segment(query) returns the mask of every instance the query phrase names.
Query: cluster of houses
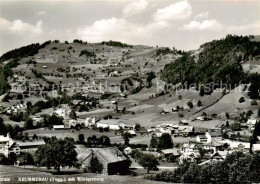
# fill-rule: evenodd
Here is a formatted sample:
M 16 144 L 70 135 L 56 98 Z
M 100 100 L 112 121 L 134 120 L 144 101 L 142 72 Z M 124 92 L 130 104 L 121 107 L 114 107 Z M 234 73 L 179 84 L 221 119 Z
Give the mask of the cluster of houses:
M 161 137 L 162 134 L 165 133 L 169 134 L 175 137 L 178 136 L 186 137 L 189 136 L 193 135 L 195 130 L 193 126 L 190 126 L 188 122 L 186 121 L 184 121 L 180 124 L 163 123 L 159 125 L 158 124 L 156 128 L 147 129 L 147 133 L 150 134 L 158 136 L 156 137 Z
M 6 109 L 6 113 L 10 114 L 13 113 L 25 112 L 25 111 L 27 107 L 27 105 L 25 104 L 16 104 L 18 105 L 14 105 L 10 107 L 7 107 Z
M 184 143 L 177 147 L 156 151 L 152 151 L 155 149 L 147 148 L 147 151 L 143 151 L 146 153 L 155 155 L 157 157 L 167 161 L 169 157 L 172 158 L 180 164 L 184 163 L 186 161 L 191 162 L 195 162 L 201 164 L 214 161 L 223 161 L 227 155 L 235 151 L 241 151 L 245 153 L 249 153 L 251 149 L 252 153 L 260 152 L 260 135 L 258 138 L 258 143 L 252 145 L 248 142 L 244 142 L 227 139 L 222 139 L 222 132 L 221 128 L 215 128 L 207 130 L 204 134 L 196 135 L 196 141 L 189 141 L 188 143 Z M 172 135 L 173 138 L 174 134 L 173 131 L 178 130 L 177 125 L 171 125 L 161 124 L 163 125 L 158 125 L 155 134 L 159 136 L 163 133 L 167 133 Z M 129 147 L 124 150 L 125 154 L 130 154 L 133 150 Z M 205 152 L 203 153 L 206 154 L 206 157 L 203 156 L 201 152 Z M 189 126 L 187 125 L 179 125 L 182 126 Z

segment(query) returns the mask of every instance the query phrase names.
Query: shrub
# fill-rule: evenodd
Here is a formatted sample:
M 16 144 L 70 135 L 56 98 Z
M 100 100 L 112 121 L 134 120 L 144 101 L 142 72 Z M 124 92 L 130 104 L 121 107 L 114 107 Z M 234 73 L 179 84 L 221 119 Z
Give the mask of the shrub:
M 252 100 L 251 103 L 251 105 L 257 105 L 257 101 L 256 100 Z
M 187 104 L 190 108 L 193 108 L 193 104 L 190 100 Z
M 241 103 L 245 102 L 244 96 L 243 98 L 242 96 L 239 100 L 239 103 Z

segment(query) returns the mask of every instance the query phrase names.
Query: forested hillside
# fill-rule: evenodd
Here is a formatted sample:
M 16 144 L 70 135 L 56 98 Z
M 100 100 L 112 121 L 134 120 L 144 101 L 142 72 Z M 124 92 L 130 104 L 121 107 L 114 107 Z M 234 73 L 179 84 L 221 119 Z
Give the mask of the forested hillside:
M 249 37 L 227 35 L 226 38 L 219 40 L 215 40 L 201 45 L 200 50 L 202 51 L 198 54 L 198 58 L 196 61 L 194 55 L 190 53 L 183 54 L 183 57 L 165 66 L 162 72 L 162 79 L 169 83 L 176 84 L 180 82 L 187 82 L 187 84 L 195 83 L 196 84 L 215 83 L 219 83 L 221 82 L 229 84 L 233 86 L 240 82 L 249 83 L 253 80 L 260 79 L 259 75 L 254 75 L 252 78 L 252 74 L 248 74 L 244 72 L 241 63 L 250 60 L 255 57 L 258 58 L 260 54 L 260 42 L 251 42 Z M 257 84 L 259 88 L 260 84 Z

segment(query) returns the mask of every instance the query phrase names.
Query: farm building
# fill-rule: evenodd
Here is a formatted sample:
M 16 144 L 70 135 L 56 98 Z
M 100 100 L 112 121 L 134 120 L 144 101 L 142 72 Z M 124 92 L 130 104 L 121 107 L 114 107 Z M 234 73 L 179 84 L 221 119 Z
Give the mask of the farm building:
M 20 149 L 20 152 L 35 152 L 38 148 L 39 146 L 44 145 L 45 145 L 45 142 L 42 140 L 37 140 L 35 141 L 27 141 L 25 142 L 21 141 L 17 141 L 17 143 Z
M 192 126 L 186 125 L 182 125 L 178 127 L 178 131 L 179 135 L 184 136 L 185 136 L 185 137 L 193 134 L 194 132 L 194 127 Z
M 124 129 L 125 125 L 122 121 L 114 120 L 115 119 L 110 119 L 108 120 L 102 120 L 96 123 L 96 127 L 99 128 L 109 128 L 111 130 L 117 130 Z
M 53 125 L 53 130 L 64 130 L 65 128 L 65 126 L 63 125 Z
M 103 167 L 102 174 L 110 175 L 121 174 L 125 174 L 127 173 L 129 168 L 129 164 L 126 157 L 122 154 L 122 152 L 115 148 L 87 148 L 81 145 L 76 145 L 76 149 L 75 149 L 78 154 L 78 160 L 81 165 L 82 168 L 87 168 L 90 166 L 90 162 L 93 157 L 97 157 L 97 158 L 102 165 Z

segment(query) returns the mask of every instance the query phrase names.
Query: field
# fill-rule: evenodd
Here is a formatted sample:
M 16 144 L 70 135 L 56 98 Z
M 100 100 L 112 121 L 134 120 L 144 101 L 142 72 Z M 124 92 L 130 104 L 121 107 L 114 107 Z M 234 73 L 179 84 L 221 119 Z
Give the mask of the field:
M 19 168 L 11 166 L 6 166 L 0 165 L 0 173 L 1 177 L 11 178 L 11 182 L 2 182 L 5 183 L 10 183 L 14 184 L 19 183 L 40 183 L 44 184 L 55 183 L 60 183 L 63 179 L 64 183 L 63 181 L 62 183 L 67 184 L 71 183 L 74 184 L 78 184 L 87 183 L 96 184 L 105 183 L 112 184 L 119 183 L 117 184 L 125 183 L 134 184 L 138 183 L 147 184 L 162 184 L 165 182 L 157 182 L 144 179 L 143 176 L 136 177 L 126 176 L 120 176 L 116 175 L 110 176 L 104 175 L 88 174 L 86 173 L 82 174 L 60 175 L 52 175 L 49 173 L 42 172 L 21 168 Z M 50 181 L 44 182 L 19 182 L 18 179 L 20 177 L 45 177 L 49 180 L 54 178 L 61 180 L 58 182 L 59 181 L 49 182 Z M 80 177 L 88 179 L 95 178 L 100 180 L 102 181 L 88 181 L 82 182 L 84 181 L 78 181 L 79 176 Z M 70 179 L 75 179 L 75 181 L 68 181 L 70 177 Z M 14 178 L 14 174 L 15 172 L 15 176 Z

